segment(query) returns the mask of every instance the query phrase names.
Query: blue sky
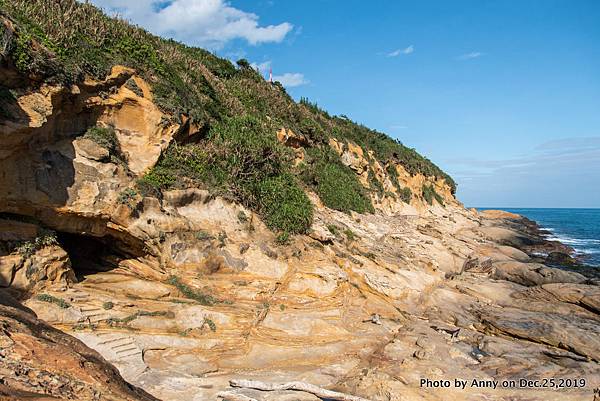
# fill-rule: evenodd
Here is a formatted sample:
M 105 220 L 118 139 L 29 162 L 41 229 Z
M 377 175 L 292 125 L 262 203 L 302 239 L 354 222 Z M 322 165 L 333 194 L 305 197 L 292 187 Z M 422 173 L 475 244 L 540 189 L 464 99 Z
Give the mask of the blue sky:
M 122 15 L 158 34 L 170 36 L 189 44 L 203 46 L 233 60 L 244 57 L 266 73 L 271 66 L 276 78 L 281 80 L 295 98 L 305 96 L 334 114 L 342 114 L 384 132 L 421 152 L 451 174 L 459 184 L 458 196 L 467 206 L 530 207 L 600 207 L 600 1 L 590 0 L 552 1 L 361 1 L 205 0 L 138 1 L 112 0 L 92 1 Z

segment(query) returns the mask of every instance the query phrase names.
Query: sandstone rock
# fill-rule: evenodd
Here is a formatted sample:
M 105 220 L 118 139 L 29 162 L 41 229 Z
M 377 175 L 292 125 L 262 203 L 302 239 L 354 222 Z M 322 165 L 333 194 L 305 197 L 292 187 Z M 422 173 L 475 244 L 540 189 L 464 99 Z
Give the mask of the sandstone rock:
M 71 263 L 67 254 L 63 249 L 55 245 L 47 246 L 35 251 L 32 255 L 23 255 L 13 254 L 0 257 L 0 285 L 7 287 L 10 286 L 15 289 L 25 291 L 40 290 L 47 286 L 54 285 L 68 285 L 76 281 L 75 274 L 71 267 Z
M 513 308 L 505 308 L 501 311 L 486 311 L 482 316 L 482 323 L 486 329 L 493 333 L 497 333 L 516 337 L 572 351 L 576 353 L 590 358 L 596 361 L 600 361 L 600 336 L 589 330 L 598 324 L 598 320 L 587 319 L 573 316 L 569 317 L 560 314 L 527 312 Z
M 102 161 L 108 159 L 110 155 L 109 150 L 99 145 L 95 142 L 89 139 L 84 138 L 80 138 L 73 142 L 76 151 L 86 158 L 97 161 Z
M 550 252 L 546 257 L 545 262 L 546 264 L 562 266 L 575 266 L 579 264 L 576 260 L 569 255 L 563 252 Z
M 0 332 L 0 341 L 3 345 L 0 351 L 2 359 L 1 366 L 3 381 L 0 391 L 3 398 L 11 400 L 34 399 L 44 400 L 55 399 L 102 400 L 146 401 L 157 400 L 144 391 L 125 382 L 117 370 L 109 364 L 97 353 L 76 339 L 53 328 L 29 313 L 6 305 L 5 298 L 9 297 L 5 290 L 0 290 L 0 323 L 4 329 Z
M 586 281 L 585 277 L 579 273 L 571 272 L 549 267 L 539 264 L 533 263 L 511 262 L 498 262 L 494 264 L 495 270 L 492 278 L 512 281 L 527 286 L 531 286 L 552 283 L 582 283 Z
M 29 241 L 34 239 L 38 234 L 38 226 L 34 224 L 28 223 L 12 220 L 0 219 L 0 241 Z

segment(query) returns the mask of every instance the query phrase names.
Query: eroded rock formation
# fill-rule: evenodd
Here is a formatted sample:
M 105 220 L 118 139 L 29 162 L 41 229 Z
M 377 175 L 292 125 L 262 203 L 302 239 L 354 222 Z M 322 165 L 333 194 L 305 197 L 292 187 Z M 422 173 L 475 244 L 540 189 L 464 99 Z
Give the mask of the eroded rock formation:
M 268 391 L 228 386 L 232 378 L 277 383 L 298 381 L 371 400 L 466 399 L 588 400 L 600 382 L 599 294 L 596 277 L 550 266 L 537 251 L 570 253 L 568 247 L 545 241 L 532 225 L 518 216 L 489 211 L 483 215 L 464 209 L 444 180 L 409 173 L 400 165 L 384 166 L 353 143 L 333 140 L 329 143 L 367 188 L 377 182 L 385 195 L 372 194 L 375 214 L 344 213 L 325 208 L 315 194 L 309 194 L 316 210 L 311 232 L 282 242 L 251 210 L 197 188 L 171 190 L 145 197 L 130 190 L 138 178 L 155 163 L 174 136 L 189 139 L 193 129 L 185 118 L 175 125 L 153 102 L 150 86 L 131 69 L 116 66 L 106 79 L 65 87 L 26 81 L 3 65 L 1 82 L 17 95 L 9 107 L 15 117 L 0 121 L 0 280 L 2 298 L 10 291 L 54 329 L 15 305 L 0 307 L 2 329 L 0 393 L 11 399 L 30 397 L 76 399 L 153 399 L 125 382 L 104 360 L 113 364 L 127 381 L 164 400 L 216 399 L 224 391 L 239 399 L 316 400 L 315 393 L 283 389 Z M 538 379 L 548 377 L 585 379 L 586 386 L 571 389 L 467 388 L 463 390 L 421 387 L 421 379 Z M 277 138 L 294 149 L 297 163 L 303 159 L 305 139 L 284 126 Z M 112 128 L 118 143 L 111 149 L 84 135 L 91 127 Z M 414 195 L 403 203 L 389 170 Z M 426 202 L 423 186 L 433 187 L 443 202 Z

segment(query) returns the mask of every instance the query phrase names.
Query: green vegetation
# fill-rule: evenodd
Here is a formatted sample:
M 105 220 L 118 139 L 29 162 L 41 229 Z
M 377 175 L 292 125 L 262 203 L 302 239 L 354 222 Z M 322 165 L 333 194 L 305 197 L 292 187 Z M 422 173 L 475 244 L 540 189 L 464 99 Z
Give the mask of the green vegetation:
M 167 279 L 167 283 L 174 286 L 187 298 L 194 300 L 202 305 L 211 306 L 221 302 L 221 301 L 208 294 L 205 294 L 199 290 L 193 288 L 181 282 L 178 276 L 172 276 Z
M 412 199 L 412 192 L 410 188 L 406 187 L 405 187 L 401 189 L 399 194 L 402 201 L 408 204 L 410 204 L 410 203 Z
M 53 230 L 41 229 L 37 237 L 32 241 L 28 241 L 20 243 L 16 248 L 16 252 L 26 258 L 29 258 L 39 250 L 45 247 L 54 245 L 58 245 L 58 242 L 56 234 Z
M 422 188 L 423 197 L 430 206 L 431 204 L 432 206 L 434 198 L 440 205 L 444 206 L 443 198 L 436 192 L 434 187 L 432 186 L 434 185 L 426 185 L 424 184 Z
M 312 223 L 312 205 L 295 177 L 289 170 L 291 163 L 291 156 L 289 150 L 279 143 L 273 134 L 275 128 L 255 117 L 246 115 L 228 118 L 212 127 L 208 136 L 208 142 L 197 145 L 182 146 L 174 144 L 165 152 L 156 166 L 143 178 L 138 182 L 138 187 L 151 187 L 154 191 L 173 187 L 178 184 L 206 187 L 215 193 L 232 198 L 259 213 L 269 227 L 275 230 L 291 233 L 301 233 L 306 231 Z
M 97 325 L 92 323 L 78 323 L 72 326 L 72 330 L 77 331 L 88 329 L 92 331 L 98 330 L 97 329 Z
M 63 309 L 68 309 L 71 305 L 63 299 L 47 294 L 40 294 L 38 295 L 37 295 L 36 299 L 40 301 L 54 304 L 58 306 Z
M 202 241 L 215 239 L 214 238 L 214 237 L 207 232 L 203 230 L 200 230 L 195 233 L 195 238 Z
M 112 317 L 106 320 L 106 323 L 110 326 L 117 326 L 126 325 L 139 317 L 146 316 L 155 317 L 159 316 L 164 317 L 169 317 L 173 318 L 175 313 L 168 311 L 144 311 L 140 310 L 133 314 L 127 316 L 123 318 Z
M 404 203 L 410 204 L 412 197 L 412 191 L 407 187 L 402 187 L 398 179 L 398 173 L 395 164 L 389 164 L 386 168 L 386 172 L 387 172 L 390 179 L 397 190 L 400 198 Z
M 373 169 L 373 168 L 369 167 L 368 172 L 368 180 L 371 190 L 378 194 L 380 197 L 384 196 L 385 192 L 385 191 L 382 184 L 377 178 Z
M 205 326 L 206 325 L 209 327 L 212 332 L 216 332 L 216 325 L 213 320 L 207 317 L 204 317 L 203 323 L 201 327 L 201 328 Z
M 345 234 L 348 241 L 352 241 L 358 238 L 358 236 L 350 229 L 348 228 L 344 230 L 344 234 Z
M 117 202 L 128 206 L 133 209 L 135 205 L 135 201 L 138 194 L 137 191 L 131 188 L 126 188 L 120 192 L 117 198 Z
M 279 245 L 285 245 L 289 243 L 290 241 L 289 233 L 285 232 L 281 232 L 283 233 L 278 234 L 276 238 L 276 243 Z
M 336 227 L 338 226 L 331 224 L 329 224 L 326 226 L 328 230 L 331 234 L 336 235 L 339 233 L 339 227 Z
M 118 149 L 118 141 L 115 133 L 113 127 L 90 127 L 86 132 L 83 137 L 91 140 L 95 142 L 99 145 L 107 149 L 111 153 L 115 153 Z
M 88 129 L 83 136 L 84 138 L 89 139 L 95 142 L 100 146 L 108 150 L 110 160 L 116 164 L 124 164 L 124 157 L 121 151 L 119 143 L 113 127 L 104 127 L 96 126 Z
M 302 176 L 305 183 L 313 188 L 325 205 L 333 209 L 345 212 L 355 211 L 359 213 L 372 212 L 373 207 L 367 194 L 364 187 L 359 182 L 355 173 L 348 167 L 342 164 L 338 156 L 332 149 L 323 147 L 324 148 L 312 148 L 307 151 L 307 160 L 303 167 Z
M 411 174 L 420 174 L 445 179 L 454 193 L 455 185 L 451 178 L 429 160 L 382 133 L 370 129 L 343 116 L 333 116 L 304 97 L 297 104 L 281 85 L 267 83 L 247 60 L 238 60 L 237 66 L 204 50 L 157 37 L 121 19 L 108 17 L 90 3 L 73 0 L 50 1 L 42 0 L 0 0 L 0 11 L 15 22 L 16 32 L 5 35 L 7 53 L 0 56 L 13 62 L 21 72 L 44 82 L 69 84 L 80 82 L 87 76 L 102 80 L 116 64 L 134 68 L 137 75 L 150 84 L 155 102 L 173 121 L 181 122 L 184 116 L 201 131 L 189 144 L 173 143 L 165 150 L 156 166 L 137 182 L 137 192 L 142 196 L 161 197 L 163 189 L 201 187 L 238 202 L 260 215 L 270 228 L 280 233 L 303 233 L 311 226 L 314 208 L 303 190 L 307 188 L 315 191 L 326 206 L 340 211 L 364 213 L 374 211 L 368 194 L 353 171 L 342 163 L 339 156 L 328 144 L 332 138 L 343 144 L 352 141 L 384 165 L 400 164 Z M 277 141 L 275 133 L 283 126 L 298 134 L 306 153 L 305 163 L 293 168 L 293 152 Z M 92 127 L 84 135 L 110 150 L 111 157 L 119 158 L 120 153 L 114 130 L 104 127 Z M 371 172 L 370 187 L 380 195 L 389 195 Z M 139 95 L 144 94 L 131 78 L 125 85 Z M 405 202 L 410 202 L 410 194 L 395 184 Z M 131 201 L 129 194 L 123 194 L 122 202 Z M 10 96 L 4 91 L 0 95 L 10 101 Z
M 249 219 L 247 215 L 242 211 L 239 211 L 237 215 L 238 221 L 242 224 L 247 223 Z

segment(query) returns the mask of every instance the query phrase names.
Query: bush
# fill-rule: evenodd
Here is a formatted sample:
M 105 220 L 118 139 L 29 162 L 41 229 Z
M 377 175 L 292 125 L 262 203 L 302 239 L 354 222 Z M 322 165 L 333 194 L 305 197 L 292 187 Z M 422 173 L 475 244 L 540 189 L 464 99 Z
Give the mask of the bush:
M 305 233 L 312 224 L 313 214 L 313 208 L 312 204 L 303 190 L 299 187 L 295 178 L 289 174 L 285 174 L 270 178 L 262 182 L 258 186 L 258 195 L 259 211 L 268 227 L 288 233 Z
M 399 191 L 400 197 L 400 199 L 404 202 L 408 204 L 410 204 L 410 203 L 412 199 L 412 192 L 410 188 L 406 187 L 404 187 Z
M 83 137 L 91 140 L 108 150 L 110 154 L 117 155 L 119 152 L 119 144 L 115 133 L 112 127 L 97 127 L 92 127 L 87 130 Z
M 134 189 L 130 188 L 126 188 L 120 192 L 117 198 L 117 202 L 120 204 L 123 204 L 128 206 L 132 209 L 134 207 L 134 203 L 138 194 L 137 193 Z
M 114 305 L 114 303 L 110 301 L 106 301 L 108 302 L 104 302 L 102 306 L 104 308 L 102 309 L 108 310 L 113 309 Z
M 436 192 L 434 186 L 432 185 L 427 185 L 423 184 L 422 189 L 423 197 L 429 205 L 433 205 L 433 200 L 435 199 L 440 205 L 444 206 L 443 198 Z
M 312 187 L 326 206 L 333 209 L 345 212 L 355 211 L 359 213 L 371 212 L 374 210 L 370 200 L 364 188 L 352 170 L 341 163 L 339 155 L 328 147 L 311 148 L 307 150 L 307 163 L 303 166 L 301 175 L 306 184 Z
M 26 258 L 29 258 L 39 250 L 45 247 L 49 246 L 58 245 L 58 240 L 55 232 L 51 230 L 41 229 L 38 236 L 32 241 L 27 241 L 22 243 L 16 247 L 16 252 Z

